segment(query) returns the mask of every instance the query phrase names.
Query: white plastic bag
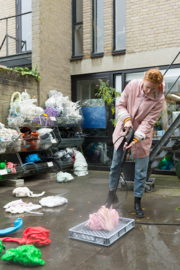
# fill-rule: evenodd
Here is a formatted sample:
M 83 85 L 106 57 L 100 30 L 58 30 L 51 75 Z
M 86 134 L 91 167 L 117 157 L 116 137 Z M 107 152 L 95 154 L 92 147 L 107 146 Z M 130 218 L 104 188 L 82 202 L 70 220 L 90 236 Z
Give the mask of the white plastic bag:
M 57 174 L 57 182 L 67 182 L 72 180 L 75 178 L 69 173 L 68 173 L 64 172 L 66 173 L 60 172 L 58 173 Z
M 75 150 L 74 153 L 75 151 L 75 161 L 73 167 L 74 165 L 74 174 L 78 176 L 84 176 L 88 174 L 88 165 L 84 157 L 80 152 Z
M 42 194 L 33 194 L 33 192 L 28 189 L 30 188 L 24 187 L 19 187 L 15 189 L 14 189 L 12 193 L 14 195 L 17 197 L 39 197 L 44 195 L 46 193 L 44 192 L 40 193 Z
M 49 128 L 40 128 L 42 129 L 38 129 L 38 131 L 39 135 L 43 135 L 47 133 L 49 133 L 53 131 L 53 129 Z
M 54 207 L 59 206 L 63 204 L 68 203 L 68 200 L 66 198 L 59 196 L 50 196 L 43 198 L 38 202 L 43 206 L 50 207 Z
M 45 103 L 46 108 L 49 107 L 55 107 L 56 105 L 56 100 L 53 94 Z

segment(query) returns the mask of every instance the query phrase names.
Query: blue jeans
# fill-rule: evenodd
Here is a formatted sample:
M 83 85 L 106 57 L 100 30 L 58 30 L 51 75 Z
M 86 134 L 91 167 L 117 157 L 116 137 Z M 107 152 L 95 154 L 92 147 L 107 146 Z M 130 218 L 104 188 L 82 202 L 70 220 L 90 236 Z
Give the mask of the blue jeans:
M 144 158 L 136 158 L 135 165 L 134 185 L 134 196 L 137 197 L 142 197 L 144 193 L 147 175 L 147 173 L 149 162 L 149 156 L 148 156 Z M 117 151 L 114 147 L 114 150 L 113 159 L 110 171 L 110 176 L 109 189 L 115 190 L 119 181 L 121 170 L 121 162 L 123 153 L 123 149 L 124 141 L 123 141 Z

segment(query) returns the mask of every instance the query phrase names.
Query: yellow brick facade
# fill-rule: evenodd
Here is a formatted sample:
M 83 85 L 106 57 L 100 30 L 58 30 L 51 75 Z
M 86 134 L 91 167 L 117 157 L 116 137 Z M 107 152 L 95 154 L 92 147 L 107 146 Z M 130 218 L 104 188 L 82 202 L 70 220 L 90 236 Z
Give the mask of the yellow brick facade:
M 143 0 L 138 4 L 138 0 L 127 0 L 126 3 L 126 35 L 127 53 L 137 52 L 144 51 L 148 51 L 163 48 L 167 48 L 179 46 L 180 42 L 180 1 L 172 0 L 160 0 L 162 1 L 153 0 L 151 1 Z
M 46 0 L 32 0 L 32 65 L 37 64 L 37 68 L 41 75 L 40 88 L 40 103 L 42 106 L 47 99 L 49 91 L 54 89 L 62 92 L 64 96 L 68 96 L 71 97 L 71 89 L 70 66 L 70 60 L 72 53 L 72 41 L 71 26 L 72 28 L 71 19 L 71 1 L 59 0 L 54 1 Z
M 0 18 L 3 18 L 11 16 L 16 15 L 16 1 L 14 0 L 5 0 L 7 1 L 0 0 Z M 12 19 L 8 19 L 8 34 L 11 36 L 16 38 L 16 19 L 14 18 L 10 18 Z M 0 47 L 6 33 L 6 20 L 2 20 L 4 21 L 0 21 Z M 9 55 L 15 54 L 16 52 L 16 41 L 12 39 L 8 39 L 9 47 Z M 6 40 L 1 50 L 0 51 L 0 57 L 5 56 L 6 56 Z

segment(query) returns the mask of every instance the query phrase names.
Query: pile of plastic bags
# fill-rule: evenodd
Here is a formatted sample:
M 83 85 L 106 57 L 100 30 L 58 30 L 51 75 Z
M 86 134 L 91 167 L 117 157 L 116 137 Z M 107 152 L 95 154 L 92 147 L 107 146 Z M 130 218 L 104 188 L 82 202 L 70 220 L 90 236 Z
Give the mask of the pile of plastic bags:
M 15 148 L 17 151 L 20 150 L 21 142 L 20 136 L 16 130 L 9 128 L 5 128 L 4 124 L 0 123 L 0 153 L 2 153 L 6 152 L 6 149 L 9 145 L 11 148 Z
M 44 111 L 41 107 L 35 106 L 37 105 L 33 104 L 37 102 L 37 99 L 31 99 L 29 95 L 26 90 L 22 94 L 18 92 L 14 92 L 11 98 L 10 108 L 9 112 L 8 121 L 8 125 L 11 126 L 16 126 L 18 127 L 22 126 L 26 118 L 27 119 L 31 121 L 32 121 L 35 116 L 39 116 L 43 114 L 45 112 Z M 18 94 L 18 98 L 14 98 L 17 96 Z
M 49 93 L 49 98 L 45 103 L 46 108 L 51 107 L 51 108 L 55 108 L 57 111 L 57 116 L 59 117 L 64 116 L 70 117 L 68 116 L 79 118 L 81 119 L 82 117 L 80 114 L 80 110 L 79 112 L 80 107 L 77 101 L 75 104 L 74 102 L 70 101 L 68 96 L 65 97 L 64 98 L 62 93 L 55 90 L 51 90 Z

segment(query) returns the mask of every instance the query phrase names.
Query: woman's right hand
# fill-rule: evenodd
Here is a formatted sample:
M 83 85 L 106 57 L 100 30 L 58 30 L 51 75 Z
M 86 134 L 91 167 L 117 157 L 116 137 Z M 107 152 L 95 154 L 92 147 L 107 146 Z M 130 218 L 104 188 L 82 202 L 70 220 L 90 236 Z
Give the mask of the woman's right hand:
M 127 131 L 129 131 L 130 128 L 134 128 L 133 127 L 131 120 L 128 120 L 124 125 L 124 129 Z

